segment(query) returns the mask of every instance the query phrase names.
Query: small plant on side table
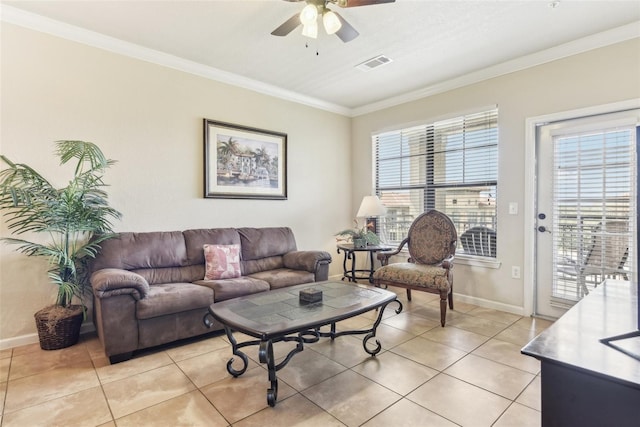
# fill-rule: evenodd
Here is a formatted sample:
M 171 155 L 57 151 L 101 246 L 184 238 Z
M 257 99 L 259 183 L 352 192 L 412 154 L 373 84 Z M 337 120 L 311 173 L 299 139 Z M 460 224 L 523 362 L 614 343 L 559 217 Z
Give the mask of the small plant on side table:
M 380 244 L 380 240 L 379 236 L 369 229 L 367 224 L 359 228 L 358 225 L 357 220 L 354 220 L 356 227 L 351 229 L 346 229 L 336 233 L 336 236 L 340 236 L 351 240 L 356 248 L 362 248 L 368 245 L 376 245 Z

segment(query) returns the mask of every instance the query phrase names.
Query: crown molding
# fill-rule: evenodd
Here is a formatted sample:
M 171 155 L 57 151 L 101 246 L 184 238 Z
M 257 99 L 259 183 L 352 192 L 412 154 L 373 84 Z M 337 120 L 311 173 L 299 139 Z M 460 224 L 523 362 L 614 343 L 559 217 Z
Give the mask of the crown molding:
M 285 100 L 346 116 L 351 116 L 351 109 L 268 84 L 182 58 L 108 36 L 6 5 L 0 3 L 0 20 L 6 22 L 108 51 L 181 71 L 216 81 L 246 89 Z
M 434 95 L 511 73 L 540 65 L 588 51 L 640 37 L 640 20 L 629 24 L 579 39 L 544 50 L 469 73 L 465 75 L 432 85 L 401 95 L 353 109 L 351 117 L 362 115 Z
M 356 117 L 469 85 L 602 47 L 640 37 L 640 21 L 635 22 L 576 40 L 512 60 L 476 71 L 404 94 L 359 107 L 351 108 L 331 103 L 235 74 L 131 43 L 25 11 L 18 8 L 0 4 L 0 20 L 9 23 L 70 40 L 119 54 L 192 74 L 220 82 L 311 107 L 350 117 Z

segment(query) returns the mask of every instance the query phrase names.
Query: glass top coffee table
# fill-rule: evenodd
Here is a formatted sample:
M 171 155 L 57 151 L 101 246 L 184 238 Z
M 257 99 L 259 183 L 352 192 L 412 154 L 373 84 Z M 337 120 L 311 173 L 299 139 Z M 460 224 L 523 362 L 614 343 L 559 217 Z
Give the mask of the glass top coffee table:
M 250 295 L 212 304 L 204 320 L 207 326 L 211 325 L 210 316 L 222 323 L 232 346 L 232 353 L 243 361 L 243 366 L 238 370 L 232 367 L 234 359 L 230 359 L 227 364 L 227 371 L 236 378 L 246 371 L 248 364 L 248 357 L 239 349 L 251 345 L 259 345 L 259 361 L 267 366 L 269 379 L 271 386 L 267 391 L 267 401 L 270 406 L 275 406 L 278 387 L 276 372 L 285 366 L 294 355 L 303 350 L 303 344 L 316 342 L 322 337 L 334 338 L 344 335 L 367 334 L 363 340 L 364 351 L 373 356 L 380 352 L 381 345 L 377 338 L 375 348 L 369 348 L 367 342 L 374 337 L 386 307 L 390 302 L 398 303 L 397 313 L 401 312 L 402 306 L 395 293 L 376 287 L 328 281 L 294 286 Z M 371 329 L 342 331 L 336 332 L 335 323 L 375 309 L 379 309 L 377 318 Z M 298 343 L 279 364 L 275 364 L 273 352 L 273 344 L 282 341 L 294 341 Z M 310 289 L 322 292 L 322 301 L 307 303 L 301 301 L 299 292 Z M 255 340 L 238 343 L 233 336 L 234 331 L 240 332 L 255 338 Z M 321 331 L 320 327 L 330 325 L 329 331 Z

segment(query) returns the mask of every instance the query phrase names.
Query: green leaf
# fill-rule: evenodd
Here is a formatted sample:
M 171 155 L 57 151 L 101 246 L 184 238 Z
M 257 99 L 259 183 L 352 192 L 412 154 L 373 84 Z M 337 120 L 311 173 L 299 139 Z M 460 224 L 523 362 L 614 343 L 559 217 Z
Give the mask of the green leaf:
M 5 243 L 17 245 L 17 251 L 30 256 L 45 257 L 49 262 L 49 278 L 58 288 L 57 305 L 68 306 L 74 297 L 82 298 L 86 291 L 86 259 L 96 257 L 101 242 L 113 236 L 111 219 L 121 219 L 121 213 L 109 206 L 102 174 L 116 162 L 106 158 L 96 144 L 83 141 L 63 140 L 56 142 L 56 153 L 62 166 L 73 159 L 77 160 L 74 174 L 65 187 L 56 188 L 44 177 L 28 165 L 14 162 L 1 154 L 0 158 L 7 167 L 0 171 L 0 210 L 10 231 L 17 235 L 25 233 L 43 233 L 51 236 L 51 243 L 43 244 L 17 238 L 2 238 Z

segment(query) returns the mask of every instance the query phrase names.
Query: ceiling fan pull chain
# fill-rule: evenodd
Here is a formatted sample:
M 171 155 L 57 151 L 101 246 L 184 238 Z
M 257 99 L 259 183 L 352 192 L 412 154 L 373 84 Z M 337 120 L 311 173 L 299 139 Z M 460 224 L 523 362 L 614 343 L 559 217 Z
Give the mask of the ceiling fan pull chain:
M 316 44 L 316 56 L 319 56 L 319 50 L 317 46 L 317 42 Z M 308 42 L 305 42 L 305 48 L 309 48 Z

